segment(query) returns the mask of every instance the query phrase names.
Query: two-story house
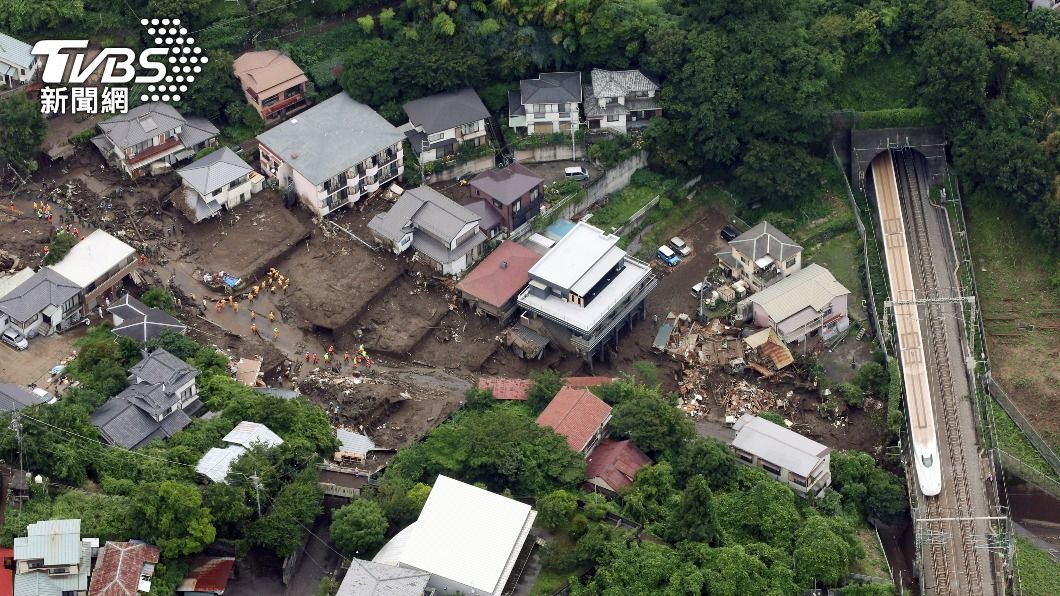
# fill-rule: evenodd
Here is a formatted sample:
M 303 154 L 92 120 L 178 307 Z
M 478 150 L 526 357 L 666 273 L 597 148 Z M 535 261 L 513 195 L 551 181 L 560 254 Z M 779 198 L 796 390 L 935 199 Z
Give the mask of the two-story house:
M 509 112 L 509 127 L 520 132 L 528 134 L 545 134 L 577 130 L 580 125 L 579 107 L 583 97 L 582 81 L 580 72 L 541 73 L 537 79 L 521 80 L 519 91 L 511 91 L 508 96 Z
M 13 594 L 46 596 L 86 595 L 89 585 L 93 547 L 98 545 L 98 538 L 81 538 L 81 519 L 50 519 L 29 524 L 26 528 L 26 536 L 14 537 L 13 571 L 14 575 Z
M 261 171 L 274 180 L 318 216 L 324 216 L 338 208 L 352 204 L 376 192 L 398 178 L 403 171 L 402 133 L 372 109 L 354 100 L 343 91 L 258 136 Z
M 536 421 L 539 426 L 547 426 L 565 438 L 571 450 L 588 457 L 603 437 L 606 426 L 610 420 L 612 408 L 586 388 L 563 387 L 553 398 L 541 413 Z
M 136 252 L 133 247 L 116 238 L 103 230 L 95 230 L 74 246 L 60 262 L 49 267 L 62 276 L 72 281 L 81 288 L 81 302 L 89 311 L 99 305 L 107 305 L 108 296 L 115 294 L 124 278 L 137 266 Z
M 177 203 L 183 213 L 194 223 L 218 214 L 223 209 L 232 209 L 251 197 L 252 193 L 261 188 L 262 176 L 231 150 L 224 147 L 205 156 L 178 171 L 183 183 L 181 191 L 184 201 L 183 205 Z
M 166 171 L 174 164 L 190 157 L 203 148 L 216 145 L 219 132 L 208 120 L 197 117 L 184 118 L 174 107 L 164 103 L 154 102 L 143 104 L 98 124 L 101 134 L 91 139 L 108 163 L 130 176 L 134 177 Z
M 733 279 L 745 281 L 753 291 L 761 290 L 800 270 L 802 266 L 801 256 L 803 248 L 766 221 L 762 221 L 728 243 L 729 250 L 716 253 L 720 266 L 725 273 Z
M 119 542 L 107 541 L 99 551 L 92 574 L 88 596 L 133 596 L 150 592 L 154 573 L 160 558 L 160 548 L 143 542 Z
M 304 109 L 308 105 L 306 95 L 308 80 L 302 70 L 287 56 L 276 50 L 249 51 L 239 56 L 233 63 L 234 76 L 238 79 L 247 101 L 267 123 L 272 123 L 283 119 Z
M 83 319 L 83 306 L 81 288 L 78 284 L 48 267 L 44 267 L 1 297 L 0 298 L 0 331 L 13 327 L 26 338 L 32 335 L 47 335 L 54 331 L 63 331 Z
M 504 168 L 489 170 L 478 175 L 470 182 L 471 196 L 484 202 L 487 207 L 495 210 L 499 216 L 500 226 L 505 230 L 514 230 L 539 213 L 542 205 L 544 194 L 543 179 L 524 166 L 515 161 Z
M 801 496 L 817 496 L 831 483 L 830 468 L 830 457 L 831 449 L 784 427 L 763 418 L 745 413 L 736 422 L 734 428 L 736 434 L 731 446 L 738 462 L 763 469 L 771 478 L 788 484 Z
M 818 336 L 827 341 L 846 331 L 849 327 L 848 308 L 848 297 L 850 293 L 827 269 L 814 262 L 796 273 L 741 301 L 738 305 L 737 312 L 744 320 L 751 320 L 756 326 L 773 329 L 784 343 L 791 343 Z
M 421 164 L 432 162 L 458 153 L 463 146 L 477 146 L 489 143 L 488 134 L 488 122 L 490 115 L 477 93 L 471 88 L 465 88 L 460 90 L 442 93 L 410 101 L 402 107 L 411 121 L 402 128 Z
M 257 445 L 267 448 L 272 448 L 283 444 L 283 440 L 266 426 L 262 424 L 246 421 L 240 421 L 222 440 L 227 446 L 223 448 L 212 447 L 199 461 L 196 466 L 197 472 L 217 483 L 226 482 L 230 465 L 248 450 Z
M 525 310 L 519 323 L 566 350 L 578 353 L 590 363 L 606 344 L 616 342 L 618 331 L 638 318 L 644 319 L 646 298 L 658 283 L 649 265 L 628 255 L 618 246 L 619 238 L 580 221 L 564 236 L 530 269 L 528 286 L 519 294 L 518 305 Z
M 443 274 L 458 276 L 479 258 L 485 238 L 479 228 L 479 216 L 429 187 L 422 186 L 405 191 L 389 211 L 375 216 L 368 225 L 379 242 L 387 246 L 396 254 L 400 254 L 411 247 L 427 259 L 432 266 Z
M 202 403 L 197 398 L 196 380 L 199 371 L 165 350 L 159 348 L 149 354 L 129 370 L 129 386 L 119 394 L 111 398 L 91 415 L 91 422 L 100 429 L 101 437 L 109 444 L 129 449 L 140 448 L 155 439 L 167 438 L 189 425 L 192 416 L 202 409 Z
M 605 128 L 624 133 L 631 129 L 647 126 L 651 118 L 662 114 L 662 109 L 659 105 L 656 96 L 660 85 L 639 70 L 611 71 L 594 68 L 591 72 L 591 85 L 584 86 L 584 111 L 588 128 L 593 129 Z
M 32 46 L 0 32 L 0 87 L 10 88 L 25 84 L 33 80 L 40 64 L 38 58 L 32 54 Z

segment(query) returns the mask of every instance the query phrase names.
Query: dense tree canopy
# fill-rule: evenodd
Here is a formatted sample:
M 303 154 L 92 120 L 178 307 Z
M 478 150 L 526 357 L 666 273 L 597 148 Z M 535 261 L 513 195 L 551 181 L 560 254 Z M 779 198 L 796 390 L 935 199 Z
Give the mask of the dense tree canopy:
M 140 485 L 132 495 L 132 520 L 140 535 L 149 542 L 159 547 L 164 557 L 173 557 L 197 553 L 214 540 L 216 533 L 209 510 L 203 506 L 202 496 L 194 486 L 173 481 Z
M 374 501 L 366 499 L 355 499 L 349 504 L 333 512 L 330 534 L 336 545 L 341 551 L 351 556 L 364 556 L 374 551 L 384 543 L 388 522 L 379 504 Z

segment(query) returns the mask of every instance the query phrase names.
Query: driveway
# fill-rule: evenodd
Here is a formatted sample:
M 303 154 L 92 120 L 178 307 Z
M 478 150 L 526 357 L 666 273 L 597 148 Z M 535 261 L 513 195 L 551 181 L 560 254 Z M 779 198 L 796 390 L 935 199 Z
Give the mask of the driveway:
M 49 371 L 63 359 L 72 355 L 74 350 L 74 343 L 85 334 L 87 327 L 79 326 L 61 335 L 39 336 L 29 340 L 29 346 L 26 350 L 18 351 L 5 344 L 0 344 L 0 378 L 7 382 L 23 385 L 35 384 L 46 389 L 49 383 Z M 92 317 L 94 323 L 98 321 L 98 317 Z

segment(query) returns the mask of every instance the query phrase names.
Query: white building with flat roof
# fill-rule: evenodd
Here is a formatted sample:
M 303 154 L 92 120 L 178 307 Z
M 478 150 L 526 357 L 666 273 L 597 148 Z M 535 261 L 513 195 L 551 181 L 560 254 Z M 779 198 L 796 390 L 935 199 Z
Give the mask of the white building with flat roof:
M 439 474 L 417 521 L 401 531 L 374 556 L 373 562 L 428 572 L 432 575 L 428 585 L 440 594 L 483 594 L 499 596 L 509 582 L 537 514 L 529 505 L 511 499 Z
M 102 230 L 96 230 L 73 246 L 61 261 L 49 267 L 81 288 L 82 302 L 87 309 L 93 309 L 96 305 L 105 302 L 104 295 L 119 286 L 121 281 L 136 265 L 136 252 L 133 247 Z
M 579 222 L 529 270 L 529 285 L 519 294 L 518 304 L 524 311 L 520 323 L 556 343 L 562 348 L 576 352 L 591 361 L 608 341 L 617 341 L 618 331 L 625 325 L 631 325 L 635 319 L 644 317 L 646 298 L 658 283 L 649 265 L 628 255 L 618 245 L 619 237 L 602 231 L 584 222 Z
M 832 449 L 764 418 L 745 413 L 737 421 L 734 427 L 736 434 L 731 446 L 739 462 L 762 469 L 772 478 L 788 484 L 801 496 L 816 495 L 830 485 L 830 454 Z

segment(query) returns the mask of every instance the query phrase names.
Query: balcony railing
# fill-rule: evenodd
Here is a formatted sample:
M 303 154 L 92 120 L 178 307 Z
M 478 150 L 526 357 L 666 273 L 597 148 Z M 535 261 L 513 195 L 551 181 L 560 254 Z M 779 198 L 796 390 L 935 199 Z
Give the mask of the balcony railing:
M 304 95 L 300 93 L 290 97 L 279 101 L 262 108 L 262 114 L 264 118 L 272 117 L 275 113 L 299 102 L 304 99 Z
M 126 159 L 130 165 L 139 163 L 164 153 L 172 149 L 181 147 L 183 146 L 179 137 L 175 135 L 164 143 L 150 147 Z

